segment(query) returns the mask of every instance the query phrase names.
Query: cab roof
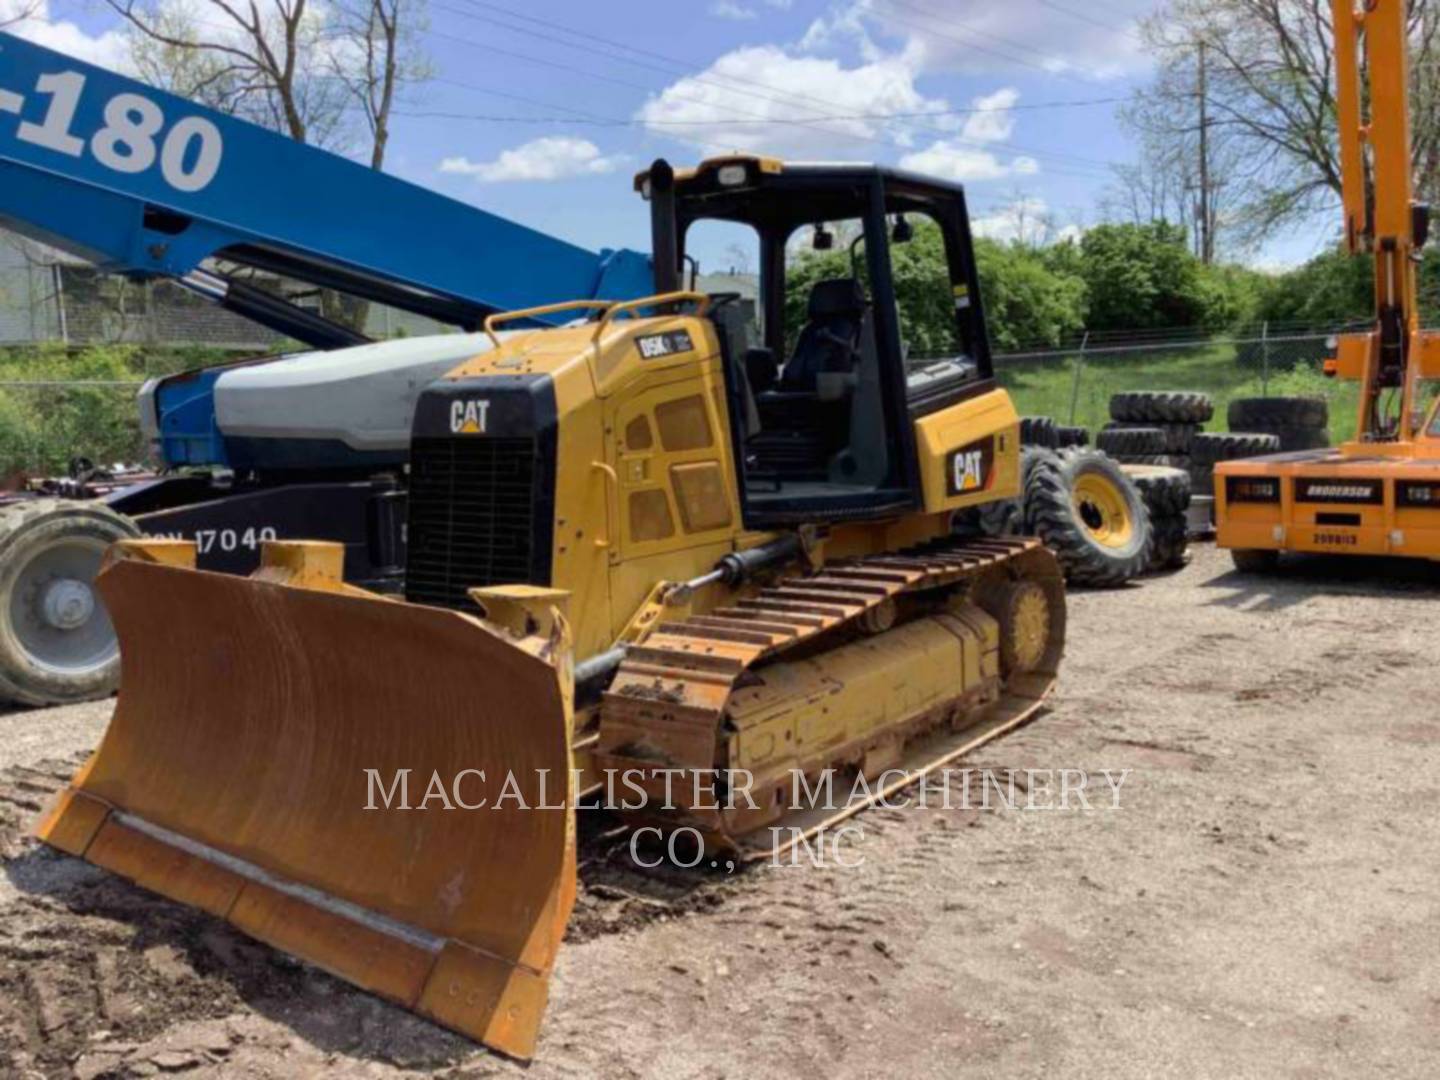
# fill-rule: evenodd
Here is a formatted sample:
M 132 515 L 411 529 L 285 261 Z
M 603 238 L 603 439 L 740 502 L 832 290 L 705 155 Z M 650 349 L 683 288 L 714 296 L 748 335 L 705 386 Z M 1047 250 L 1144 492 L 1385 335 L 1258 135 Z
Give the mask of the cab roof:
M 787 162 L 759 155 L 735 154 L 706 159 L 694 167 L 674 169 L 675 191 L 682 217 L 727 219 L 762 227 L 849 219 L 865 210 L 859 190 L 881 181 L 885 186 L 885 212 L 923 211 L 937 203 L 965 203 L 962 185 L 883 165 L 859 162 Z M 635 176 L 635 189 L 649 199 L 649 180 L 657 164 Z

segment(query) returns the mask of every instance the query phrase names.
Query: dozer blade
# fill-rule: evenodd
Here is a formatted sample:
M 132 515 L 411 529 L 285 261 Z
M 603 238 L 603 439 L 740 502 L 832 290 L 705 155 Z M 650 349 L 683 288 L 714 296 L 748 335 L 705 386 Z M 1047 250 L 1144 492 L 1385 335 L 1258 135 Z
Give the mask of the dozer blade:
M 530 1058 L 546 1001 L 549 974 L 574 900 L 575 863 L 569 735 L 569 644 L 563 611 L 551 606 L 550 637 L 534 636 L 539 620 L 526 615 L 530 638 L 511 638 L 500 627 L 463 614 L 372 597 L 332 580 L 333 592 L 278 583 L 306 578 L 271 566 L 246 579 L 139 561 L 134 556 L 112 563 L 98 580 L 122 647 L 122 686 L 115 715 L 101 745 L 38 825 L 39 838 L 171 898 L 221 916 L 243 931 L 509 1055 Z

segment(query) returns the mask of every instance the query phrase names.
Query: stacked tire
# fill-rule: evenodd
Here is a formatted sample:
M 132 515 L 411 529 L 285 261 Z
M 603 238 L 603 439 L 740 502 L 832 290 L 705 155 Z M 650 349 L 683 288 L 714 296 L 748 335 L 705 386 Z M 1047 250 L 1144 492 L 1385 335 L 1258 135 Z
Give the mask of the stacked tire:
M 1020 440 L 1022 447 L 1035 447 L 1052 450 L 1089 445 L 1090 431 L 1085 427 L 1061 425 L 1054 418 L 1047 416 L 1026 416 L 1020 418 Z
M 1318 397 L 1273 397 L 1269 398 L 1242 398 L 1231 401 L 1228 408 L 1228 425 L 1231 431 L 1263 433 L 1277 436 L 1280 451 L 1287 452 L 1326 448 L 1330 445 L 1328 407 L 1326 399 Z
M 1209 496 L 1214 494 L 1213 472 L 1216 465 L 1224 461 L 1245 459 L 1278 452 L 1281 448 L 1280 438 L 1274 434 L 1238 432 L 1221 433 L 1199 433 L 1192 442 L 1191 475 L 1194 493 Z
M 1053 467 L 1057 459 L 1056 451 L 1038 446 L 1022 446 L 1021 453 L 1020 495 L 1014 498 L 994 501 L 983 505 L 968 514 L 965 524 L 987 536 L 1017 536 L 1030 534 L 1024 494 L 1028 486 L 1030 478 L 1037 469 Z
M 1096 445 L 1124 464 L 1190 469 L 1191 443 L 1204 424 L 1214 416 L 1213 401 L 1206 394 L 1177 391 L 1133 391 L 1113 395 L 1110 404 L 1111 421 L 1103 431 L 1097 433 Z
M 1191 480 L 1188 471 L 1170 467 L 1146 465 L 1125 465 L 1123 470 L 1140 492 L 1150 517 L 1151 539 L 1148 571 L 1161 572 L 1183 568 L 1189 562 L 1188 541 L 1188 518 L 1192 497 Z
M 1022 416 L 1020 420 L 1020 441 L 1022 447 L 1036 447 L 1054 450 L 1059 446 L 1059 426 L 1051 416 Z

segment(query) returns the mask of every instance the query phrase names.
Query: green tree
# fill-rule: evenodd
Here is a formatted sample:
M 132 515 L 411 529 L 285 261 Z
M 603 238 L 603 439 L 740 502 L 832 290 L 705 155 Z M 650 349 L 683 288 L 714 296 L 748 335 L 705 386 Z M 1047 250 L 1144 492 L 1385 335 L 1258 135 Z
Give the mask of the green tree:
M 1372 263 L 1368 257 L 1354 257 L 1337 249 L 1320 254 L 1298 268 L 1272 277 L 1265 288 L 1259 311 L 1260 318 L 1273 322 L 1301 323 L 1318 326 L 1332 326 L 1367 318 L 1373 313 Z
M 1080 270 L 1088 287 L 1090 304 L 1087 326 L 1092 330 L 1187 328 L 1219 328 L 1234 316 L 1224 288 L 1205 274 L 1201 263 L 1188 248 L 1185 229 L 1162 221 L 1150 223 L 1101 225 L 1088 231 L 1080 243 Z
M 1013 349 L 1023 345 L 1055 345 L 1084 327 L 1085 284 L 1074 272 L 1051 270 L 1043 253 L 1019 246 L 1003 246 L 988 240 L 976 241 L 976 257 L 992 344 L 996 349 Z M 891 246 L 892 268 L 904 340 L 914 355 L 941 354 L 955 349 L 953 299 L 941 232 L 932 223 L 918 222 L 910 243 Z M 809 292 L 816 281 L 855 274 L 848 250 L 840 249 L 824 252 L 803 251 L 787 269 L 786 311 L 787 349 L 792 345 L 805 322 Z M 857 258 L 859 277 L 868 280 L 863 258 Z
M 992 241 L 980 240 L 976 246 L 976 254 L 992 344 L 996 350 L 1013 350 L 1025 347 L 1055 346 L 1079 333 L 1086 325 L 1088 290 L 1083 277 L 1069 269 L 1058 269 L 1050 265 L 1045 253 L 1017 245 L 1003 246 Z

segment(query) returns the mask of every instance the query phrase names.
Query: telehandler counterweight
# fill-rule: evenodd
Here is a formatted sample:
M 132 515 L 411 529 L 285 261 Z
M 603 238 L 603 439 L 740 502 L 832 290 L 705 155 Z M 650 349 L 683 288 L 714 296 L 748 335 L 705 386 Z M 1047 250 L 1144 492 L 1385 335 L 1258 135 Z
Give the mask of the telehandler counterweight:
M 1033 716 L 1054 683 L 1063 646 L 1066 602 L 1058 563 L 1036 540 L 965 533 L 966 510 L 1019 493 L 1018 415 L 994 381 L 963 192 L 956 186 L 870 165 L 795 165 L 737 155 L 677 173 L 661 160 L 636 180 L 651 209 L 657 294 L 639 301 L 571 304 L 577 319 L 562 327 L 515 332 L 434 382 L 418 399 L 412 437 L 405 601 L 382 598 L 343 583 L 333 546 L 272 542 L 249 579 L 193 570 L 193 546 L 138 540 L 120 544 L 98 582 L 122 641 L 122 687 L 115 717 L 100 747 L 38 828 L 45 841 L 224 918 L 254 935 L 515 1057 L 532 1055 L 555 954 L 575 895 L 575 793 L 604 791 L 625 776 L 624 818 L 750 858 L 787 847 Z M 943 246 L 949 273 L 932 298 L 954 311 L 954 347 L 931 359 L 909 355 L 889 254 L 924 228 Z M 744 297 L 685 289 L 692 227 L 707 221 L 749 231 L 758 241 L 762 270 L 752 318 Z M 851 240 L 851 272 L 794 295 L 798 242 L 824 247 L 837 233 Z M 796 803 L 797 777 L 813 792 L 836 775 L 834 802 Z M 489 334 L 541 313 L 532 309 L 489 318 Z

